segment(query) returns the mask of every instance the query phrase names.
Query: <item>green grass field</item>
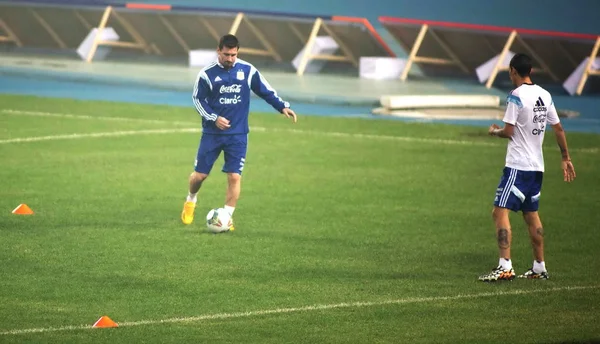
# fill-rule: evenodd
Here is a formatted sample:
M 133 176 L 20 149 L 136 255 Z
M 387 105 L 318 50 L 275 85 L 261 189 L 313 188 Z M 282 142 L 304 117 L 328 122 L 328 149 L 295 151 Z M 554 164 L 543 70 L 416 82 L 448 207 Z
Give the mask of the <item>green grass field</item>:
M 189 108 L 0 95 L 0 342 L 199 343 L 547 343 L 600 341 L 600 269 L 598 224 L 600 220 L 600 135 L 566 133 L 578 176 L 572 184 L 563 183 L 559 155 L 552 131 L 545 138 L 546 171 L 540 211 L 546 234 L 546 260 L 550 281 L 519 281 L 485 284 L 476 277 L 497 265 L 497 252 L 491 208 L 504 160 L 507 141 L 487 136 L 487 128 L 304 116 L 294 125 L 276 114 L 252 114 L 249 152 L 244 171 L 242 195 L 235 212 L 236 231 L 217 235 L 207 233 L 202 220 L 210 208 L 223 206 L 226 183 L 221 158 L 200 192 L 195 224 L 185 227 L 179 219 L 200 136 L 198 115 Z M 533 258 L 521 214 L 513 214 L 513 261 L 517 275 L 530 267 Z M 92 323 L 105 314 L 121 325 L 115 329 L 91 329 Z M 22 202 L 34 209 L 35 215 L 15 215 L 10 212 Z

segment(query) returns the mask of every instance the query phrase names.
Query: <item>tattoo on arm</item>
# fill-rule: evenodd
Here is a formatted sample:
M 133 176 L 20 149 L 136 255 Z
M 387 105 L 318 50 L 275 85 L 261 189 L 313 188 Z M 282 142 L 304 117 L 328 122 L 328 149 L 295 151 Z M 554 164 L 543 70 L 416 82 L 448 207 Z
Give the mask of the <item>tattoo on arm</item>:
M 509 247 L 508 234 L 508 230 L 503 228 L 499 229 L 498 230 L 497 235 L 497 239 L 499 248 L 504 249 L 510 248 Z
M 562 158 L 564 159 L 568 159 L 569 157 L 569 155 L 566 148 L 561 145 L 559 145 L 560 150 Z
M 564 133 L 564 131 L 557 131 L 556 134 L 556 138 L 563 160 L 565 160 L 569 159 L 569 154 L 567 146 L 566 137 Z

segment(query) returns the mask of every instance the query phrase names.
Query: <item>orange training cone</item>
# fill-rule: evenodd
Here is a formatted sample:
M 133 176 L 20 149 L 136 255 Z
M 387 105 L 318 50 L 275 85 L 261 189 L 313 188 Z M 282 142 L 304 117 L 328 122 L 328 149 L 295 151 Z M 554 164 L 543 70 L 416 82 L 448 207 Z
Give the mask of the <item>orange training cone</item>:
M 109 328 L 118 327 L 118 324 L 116 323 L 111 319 L 107 316 L 103 316 L 97 320 L 93 325 L 92 327 L 97 328 Z
M 15 208 L 12 212 L 13 214 L 24 215 L 29 215 L 34 214 L 34 213 L 30 207 L 25 204 L 21 204 Z

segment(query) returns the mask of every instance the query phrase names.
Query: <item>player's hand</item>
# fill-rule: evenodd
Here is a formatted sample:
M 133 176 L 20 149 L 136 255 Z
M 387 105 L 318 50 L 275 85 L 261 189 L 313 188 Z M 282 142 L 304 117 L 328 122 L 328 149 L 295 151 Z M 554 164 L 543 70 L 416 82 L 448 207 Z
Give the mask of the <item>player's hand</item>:
M 489 127 L 488 132 L 488 134 L 492 136 L 496 135 L 494 133 L 494 132 L 496 129 L 500 129 L 500 125 L 499 127 L 497 124 L 493 124 Z
M 283 114 L 288 118 L 292 118 L 294 123 L 298 122 L 297 121 L 297 116 L 294 111 L 289 108 L 284 108 L 282 111 Z
M 228 128 L 230 128 L 230 121 L 224 117 L 218 116 L 216 122 L 215 120 L 215 124 L 219 129 L 224 130 Z
M 570 182 L 574 180 L 576 176 L 575 170 L 573 165 L 570 160 L 566 160 L 568 161 L 563 161 L 561 162 L 561 166 L 563 171 L 564 181 L 566 182 Z

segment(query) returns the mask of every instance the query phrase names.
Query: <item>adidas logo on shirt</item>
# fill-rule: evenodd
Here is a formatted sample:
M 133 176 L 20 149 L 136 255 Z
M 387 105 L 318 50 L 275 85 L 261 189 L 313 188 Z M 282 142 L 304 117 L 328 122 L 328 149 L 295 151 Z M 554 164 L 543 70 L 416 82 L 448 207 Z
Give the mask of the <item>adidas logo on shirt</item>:
M 217 77 L 214 79 L 214 82 L 218 82 L 223 80 L 218 76 L 215 76 Z
M 533 109 L 534 112 L 543 112 L 547 111 L 547 108 L 544 103 L 541 97 L 538 97 L 538 99 L 535 103 L 535 105 Z

